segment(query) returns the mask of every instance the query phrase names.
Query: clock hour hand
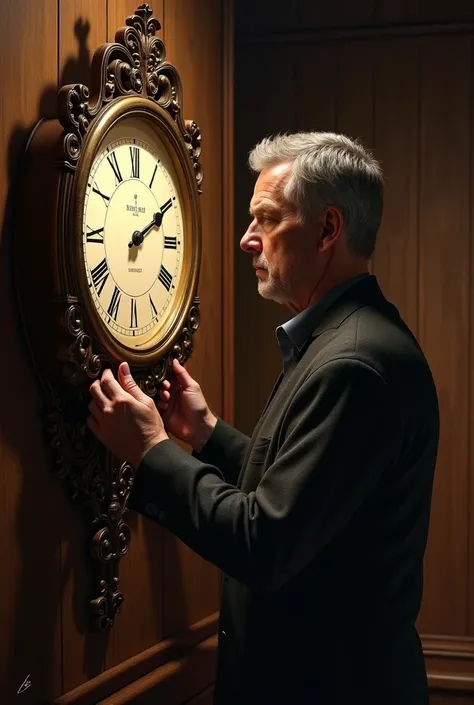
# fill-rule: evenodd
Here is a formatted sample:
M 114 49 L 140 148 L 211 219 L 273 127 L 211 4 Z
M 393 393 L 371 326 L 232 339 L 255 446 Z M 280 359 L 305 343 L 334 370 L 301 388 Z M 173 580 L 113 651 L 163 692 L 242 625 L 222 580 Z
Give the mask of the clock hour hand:
M 157 211 L 154 216 L 152 221 L 147 225 L 140 231 L 136 231 L 133 233 L 131 241 L 127 244 L 130 249 L 134 246 L 139 246 L 143 241 L 146 236 L 150 231 L 154 227 L 160 227 L 163 219 L 163 214 L 161 211 Z

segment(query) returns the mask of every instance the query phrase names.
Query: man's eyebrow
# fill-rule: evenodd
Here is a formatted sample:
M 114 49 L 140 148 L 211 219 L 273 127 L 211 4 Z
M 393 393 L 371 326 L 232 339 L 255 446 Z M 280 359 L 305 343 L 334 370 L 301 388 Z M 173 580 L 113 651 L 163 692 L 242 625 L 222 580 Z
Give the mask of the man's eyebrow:
M 276 212 L 279 210 L 277 206 L 263 203 L 258 203 L 257 205 L 252 208 L 250 204 L 249 210 L 249 214 L 252 215 L 258 212 L 266 211 L 269 212 Z

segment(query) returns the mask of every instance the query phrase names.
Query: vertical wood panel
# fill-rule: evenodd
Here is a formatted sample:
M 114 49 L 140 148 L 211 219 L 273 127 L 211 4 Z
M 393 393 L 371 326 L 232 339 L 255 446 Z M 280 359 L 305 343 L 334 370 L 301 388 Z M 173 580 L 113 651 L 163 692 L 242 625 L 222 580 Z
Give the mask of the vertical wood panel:
M 251 262 L 251 256 L 238 248 L 238 243 L 250 223 L 249 206 L 256 178 L 249 170 L 247 162 L 249 150 L 266 135 L 294 130 L 298 96 L 295 78 L 294 53 L 290 47 L 282 54 L 280 47 L 268 46 L 263 54 L 258 47 L 252 47 L 236 62 L 239 66 L 237 96 L 242 106 L 236 121 L 236 180 L 239 185 L 236 195 L 236 257 L 235 261 L 236 293 L 235 347 L 236 355 L 235 386 L 235 410 L 237 427 L 247 433 L 251 433 L 273 384 L 281 369 L 281 356 L 275 336 L 275 328 L 293 315 L 283 306 L 261 298 L 257 290 L 257 280 Z
M 203 231 L 203 254 L 199 292 L 200 292 L 202 325 L 195 338 L 196 342 L 195 352 L 189 366 L 189 372 L 199 380 L 209 404 L 220 415 L 222 407 L 222 315 L 222 262 L 223 136 L 222 132 L 223 104 L 222 30 L 223 18 L 220 0 L 206 0 L 197 4 L 182 0 L 168 0 L 165 4 L 165 34 L 168 59 L 176 65 L 182 79 L 184 96 L 182 108 L 185 119 L 193 119 L 200 126 L 202 137 L 202 162 L 204 176 L 201 200 Z M 193 553 L 176 538 L 167 532 L 165 541 L 164 574 L 164 636 L 170 635 L 219 608 L 220 572 Z
M 14 182 L 27 137 L 37 120 L 54 113 L 57 75 L 57 0 L 29 0 L 22 3 L 7 0 L 2 3 L 0 30 L 0 61 L 2 68 L 2 98 L 0 102 L 0 324 L 2 332 L 0 363 L 3 371 L 0 410 L 0 469 L 2 476 L 2 490 L 0 498 L 0 559 L 3 570 L 0 585 L 0 703 L 24 702 L 28 705 L 48 701 L 61 692 L 60 609 L 60 531 L 54 506 L 60 499 L 60 492 L 50 473 L 49 458 L 44 446 L 38 417 L 39 401 L 38 389 L 19 329 L 17 309 L 12 280 L 13 201 L 17 195 L 19 207 L 28 207 L 15 188 Z M 16 693 L 28 676 L 32 685 L 20 696 Z
M 380 42 L 376 47 L 375 60 L 375 138 L 376 156 L 381 162 L 385 178 L 384 212 L 373 261 L 373 269 L 385 294 L 397 307 L 415 335 L 418 329 L 418 131 L 419 114 L 418 103 L 418 53 L 416 40 Z
M 336 109 L 338 89 L 338 51 L 336 46 L 332 43 L 323 42 L 319 44 L 303 44 L 295 50 L 295 66 L 300 68 L 295 71 L 296 95 L 296 122 L 295 129 L 302 130 L 334 131 L 336 127 Z M 311 81 L 307 80 L 311 75 Z
M 420 244 L 420 340 L 430 362 L 437 385 L 441 408 L 441 439 L 434 493 L 432 518 L 426 565 L 426 583 L 421 628 L 431 633 L 465 635 L 467 630 L 467 529 L 469 496 L 467 492 L 468 434 L 468 398 L 466 390 L 470 361 L 468 357 L 469 295 L 469 179 L 470 160 L 468 146 L 471 126 L 469 121 L 470 67 L 469 41 L 465 39 L 434 39 L 421 42 L 421 133 Z
M 338 47 L 338 57 L 339 63 L 336 126 L 338 131 L 348 135 L 352 138 L 360 138 L 364 146 L 371 149 L 374 143 L 374 125 L 373 121 L 374 101 L 373 87 L 374 77 L 374 45 L 372 41 L 348 41 Z

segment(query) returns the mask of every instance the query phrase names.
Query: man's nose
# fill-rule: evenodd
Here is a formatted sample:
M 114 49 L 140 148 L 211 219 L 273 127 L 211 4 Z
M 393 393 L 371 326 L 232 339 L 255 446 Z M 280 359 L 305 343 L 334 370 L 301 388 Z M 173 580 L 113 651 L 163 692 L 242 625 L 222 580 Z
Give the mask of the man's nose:
M 241 239 L 240 243 L 240 247 L 243 251 L 248 252 L 255 252 L 259 253 L 262 251 L 262 247 L 261 240 L 259 236 L 253 228 L 253 224 L 251 224 Z

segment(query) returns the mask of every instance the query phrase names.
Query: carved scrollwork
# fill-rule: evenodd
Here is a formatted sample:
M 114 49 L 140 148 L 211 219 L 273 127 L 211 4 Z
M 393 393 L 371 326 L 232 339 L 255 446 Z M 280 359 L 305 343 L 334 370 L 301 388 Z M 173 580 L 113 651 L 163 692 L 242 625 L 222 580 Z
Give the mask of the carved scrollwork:
M 159 21 L 152 16 L 154 11 L 145 3 L 138 7 L 134 14 L 126 19 L 126 26 L 116 32 L 115 43 L 104 44 L 95 52 L 92 63 L 92 75 L 91 90 L 83 84 L 66 85 L 60 90 L 58 98 L 58 117 L 65 130 L 63 144 L 64 157 L 73 165 L 80 159 L 83 140 L 92 122 L 102 108 L 113 99 L 123 96 L 140 95 L 154 100 L 165 109 L 176 123 L 188 146 L 199 190 L 202 182 L 202 169 L 199 163 L 201 135 L 195 121 L 185 121 L 181 115 L 182 89 L 180 77 L 174 65 L 167 61 L 164 43 L 156 34 L 161 28 Z
M 118 572 L 120 559 L 128 552 L 130 544 L 130 530 L 124 519 L 128 497 L 133 483 L 133 470 L 129 463 L 119 463 L 107 456 L 87 426 L 87 405 L 78 405 L 77 400 L 62 400 L 50 389 L 50 402 L 45 411 L 45 428 L 53 450 L 56 474 L 67 484 L 72 499 L 87 506 L 92 515 L 92 524 L 95 532 L 92 540 L 91 551 L 95 566 L 96 580 L 96 595 L 90 602 L 94 627 L 99 630 L 111 627 L 124 599 L 123 595 L 119 590 Z
M 102 629 L 111 627 L 124 600 L 123 594 L 119 590 L 118 568 L 120 560 L 129 550 L 131 536 L 129 528 L 123 518 L 126 508 L 127 501 L 133 482 L 133 468 L 127 463 L 117 464 L 109 463 L 108 472 L 97 475 L 93 478 L 91 497 L 95 511 L 94 524 L 97 528 L 92 541 L 92 556 L 95 560 L 97 568 L 97 586 L 98 596 L 91 601 L 92 614 L 96 622 L 96 628 Z
M 74 385 L 83 382 L 84 378 L 95 378 L 101 373 L 103 365 L 103 360 L 102 356 L 94 351 L 93 341 L 89 335 L 85 332 L 81 309 L 78 298 L 69 295 L 65 297 L 67 305 L 65 312 L 65 326 L 72 339 L 72 341 L 68 348 L 66 359 L 64 361 L 64 375 L 68 382 Z M 63 305 L 64 299 L 59 302 Z

